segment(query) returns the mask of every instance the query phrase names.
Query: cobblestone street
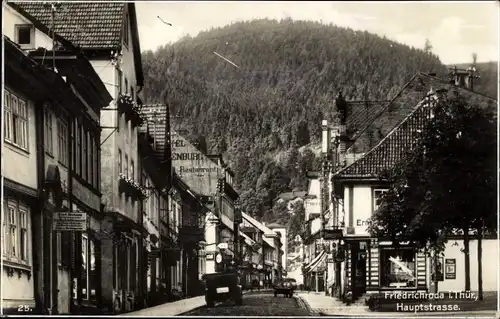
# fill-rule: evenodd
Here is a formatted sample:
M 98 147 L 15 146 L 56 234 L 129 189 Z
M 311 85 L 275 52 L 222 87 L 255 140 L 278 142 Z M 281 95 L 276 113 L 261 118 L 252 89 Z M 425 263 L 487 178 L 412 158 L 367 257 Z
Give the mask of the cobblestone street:
M 260 293 L 250 293 L 243 296 L 243 306 L 235 306 L 233 303 L 219 304 L 212 308 L 208 308 L 205 306 L 183 314 L 185 316 L 267 316 L 306 316 L 310 315 L 309 311 L 302 307 L 296 298 L 285 298 L 281 296 L 276 297 L 275 298 L 271 292 L 264 292 Z

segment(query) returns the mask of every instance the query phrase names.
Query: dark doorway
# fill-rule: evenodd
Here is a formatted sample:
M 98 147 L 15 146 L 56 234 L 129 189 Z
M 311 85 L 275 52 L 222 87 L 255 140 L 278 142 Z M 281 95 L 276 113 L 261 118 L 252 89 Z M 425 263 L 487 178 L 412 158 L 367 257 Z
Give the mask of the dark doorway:
M 351 245 L 352 249 L 351 261 L 352 265 L 352 277 L 353 297 L 357 298 L 362 295 L 366 292 L 366 272 L 367 246 L 366 242 L 356 242 Z

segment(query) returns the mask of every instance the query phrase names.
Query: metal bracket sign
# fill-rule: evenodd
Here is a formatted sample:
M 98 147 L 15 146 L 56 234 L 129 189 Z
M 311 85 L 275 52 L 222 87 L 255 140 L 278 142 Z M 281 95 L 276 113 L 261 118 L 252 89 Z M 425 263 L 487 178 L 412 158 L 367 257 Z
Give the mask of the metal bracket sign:
M 55 212 L 53 220 L 53 231 L 87 231 L 88 222 L 88 218 L 87 213 L 83 212 Z

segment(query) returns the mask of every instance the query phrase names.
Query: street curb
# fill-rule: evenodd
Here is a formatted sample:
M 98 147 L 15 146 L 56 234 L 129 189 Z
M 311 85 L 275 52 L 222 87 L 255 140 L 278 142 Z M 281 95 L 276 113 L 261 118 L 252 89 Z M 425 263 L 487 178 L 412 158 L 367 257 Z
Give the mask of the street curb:
M 319 314 L 317 311 L 313 310 L 310 306 L 302 297 L 298 296 L 294 296 L 295 299 L 299 305 L 299 307 L 306 309 L 312 316 L 318 316 Z

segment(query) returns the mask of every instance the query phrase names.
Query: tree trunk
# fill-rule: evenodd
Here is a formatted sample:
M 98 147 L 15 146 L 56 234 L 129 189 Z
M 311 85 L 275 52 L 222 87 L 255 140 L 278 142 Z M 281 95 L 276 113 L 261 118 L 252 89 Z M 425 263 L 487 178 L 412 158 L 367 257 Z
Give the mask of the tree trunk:
M 434 252 L 433 260 L 434 262 L 434 270 L 433 268 L 434 278 L 433 278 L 435 293 L 439 292 L 438 291 L 438 285 L 439 281 L 438 274 L 438 266 L 439 254 L 437 249 L 435 249 Z
M 482 223 L 478 230 L 478 241 L 477 252 L 478 272 L 478 294 L 479 300 L 483 300 L 483 289 L 482 268 L 482 246 L 483 230 L 484 232 L 483 224 L 485 223 Z
M 470 264 L 469 243 L 469 227 L 467 226 L 463 228 L 464 234 L 464 247 L 465 267 L 465 291 L 470 291 Z

